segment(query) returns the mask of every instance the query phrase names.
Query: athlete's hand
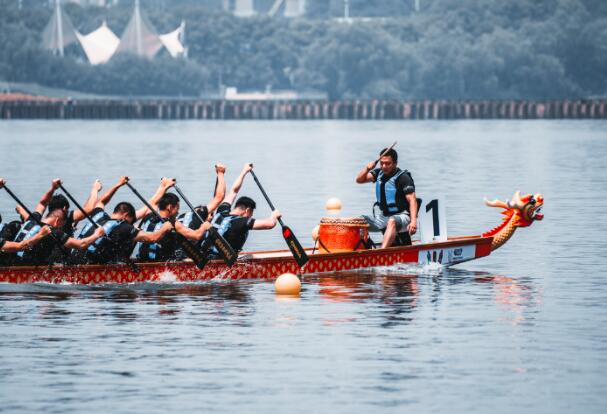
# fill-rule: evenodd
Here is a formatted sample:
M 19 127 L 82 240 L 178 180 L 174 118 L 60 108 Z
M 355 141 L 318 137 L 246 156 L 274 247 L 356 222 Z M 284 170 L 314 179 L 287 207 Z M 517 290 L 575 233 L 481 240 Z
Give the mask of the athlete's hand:
M 161 185 L 167 188 L 169 188 L 175 185 L 176 184 L 176 180 L 175 178 L 171 178 L 163 177 L 161 180 Z
M 221 164 L 223 163 L 219 163 L 215 165 L 215 169 L 217 174 L 224 173 L 225 173 L 226 169 L 225 165 Z
M 212 226 L 213 225 L 209 222 L 205 221 L 206 222 L 202 223 L 201 227 L 203 230 L 203 232 L 205 232 L 209 230 Z
M 0 188 L 3 188 L 6 183 L 6 180 L 0 177 Z
M 121 176 L 118 181 L 118 184 L 120 187 L 126 185 L 129 181 L 129 177 L 127 176 Z
M 47 225 L 45 225 L 40 229 L 39 234 L 42 236 L 40 237 L 45 237 L 51 234 L 51 227 Z
M 416 220 L 412 220 L 408 227 L 408 231 L 411 236 L 417 232 L 417 224 Z
M 100 226 L 95 230 L 93 234 L 98 238 L 104 236 L 105 234 L 104 228 Z
M 377 165 L 377 161 L 372 161 L 367 164 L 366 169 L 369 171 L 373 170 L 376 166 Z
M 97 178 L 93 184 L 93 187 L 94 191 L 99 192 L 102 188 L 103 187 L 101 181 L 98 179 Z
M 243 173 L 247 173 L 253 170 L 253 165 L 252 163 L 248 163 L 244 165 L 243 169 Z
M 54 190 L 57 190 L 62 185 L 62 181 L 58 178 L 57 178 L 52 181 L 52 186 Z
M 161 230 L 164 234 L 165 233 L 172 230 L 173 229 L 173 225 L 169 220 L 162 225 Z
M 273 210 L 271 216 L 274 220 L 277 220 L 283 216 L 279 210 Z

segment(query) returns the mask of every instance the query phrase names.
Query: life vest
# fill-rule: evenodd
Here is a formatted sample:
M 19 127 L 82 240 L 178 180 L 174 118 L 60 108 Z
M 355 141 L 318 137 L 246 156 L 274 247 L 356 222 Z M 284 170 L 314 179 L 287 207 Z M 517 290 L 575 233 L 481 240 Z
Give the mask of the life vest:
M 104 230 L 105 235 L 101 237 L 96 240 L 87 248 L 87 252 L 92 255 L 99 254 L 100 251 L 108 246 L 111 242 L 109 238 L 113 230 L 124 221 L 120 220 L 110 219 L 102 226 Z
M 82 239 L 88 237 L 92 235 L 95 229 L 92 224 L 88 219 L 85 224 L 76 237 L 78 239 Z M 110 218 L 108 214 L 104 211 L 99 211 L 91 217 L 94 222 L 101 226 L 103 226 Z
M 41 230 L 41 226 L 33 220 L 27 220 L 21 227 L 14 239 L 15 242 L 19 242 L 30 239 L 34 236 Z M 20 251 L 16 253 L 21 259 L 24 255 L 25 251 Z
M 397 188 L 396 184 L 399 177 L 406 173 L 411 177 L 410 173 L 406 170 L 398 170 L 393 176 L 386 180 L 384 180 L 385 174 L 380 170 L 376 180 L 376 203 L 380 208 L 384 216 L 388 216 L 403 212 L 409 208 L 408 203 L 402 190 Z
M 158 243 L 146 243 L 138 242 L 136 246 L 136 250 L 138 251 L 137 258 L 144 260 L 156 260 L 160 256 L 162 245 Z M 151 217 L 143 222 L 141 226 L 141 229 L 146 232 L 155 232 L 159 230 L 164 225 L 164 221 L 158 217 L 153 214 Z
M 234 250 L 240 251 L 244 245 L 248 236 L 248 230 L 242 234 L 228 234 L 235 219 L 241 219 L 241 216 L 216 214 L 213 219 L 212 224 L 219 234 L 224 237 Z M 219 253 L 214 245 L 210 250 L 213 255 L 218 255 Z M 208 234 L 205 234 L 204 241 L 208 245 L 210 242 Z
M 181 214 L 177 217 L 177 221 L 181 222 L 183 225 L 191 229 L 195 230 L 197 229 L 194 225 L 195 221 L 194 219 L 195 217 L 193 212 L 186 212 L 188 213 L 183 213 Z M 196 220 L 197 223 L 200 220 Z

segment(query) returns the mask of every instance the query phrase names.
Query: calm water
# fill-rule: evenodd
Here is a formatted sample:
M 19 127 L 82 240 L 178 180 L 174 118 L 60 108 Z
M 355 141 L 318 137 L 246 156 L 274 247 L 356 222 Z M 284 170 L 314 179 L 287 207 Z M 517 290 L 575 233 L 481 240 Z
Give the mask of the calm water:
M 0 285 L 0 412 L 165 412 L 173 410 L 208 412 L 461 412 L 598 413 L 607 410 L 607 267 L 605 263 L 607 222 L 607 123 L 603 122 L 324 122 L 160 122 L 0 122 L 0 173 L 28 205 L 34 205 L 54 177 L 62 177 L 67 188 L 84 201 L 94 177 L 109 185 L 124 173 L 143 194 L 152 194 L 160 176 L 176 176 L 184 192 L 195 202 L 207 202 L 214 186 L 213 163 L 226 162 L 230 184 L 245 162 L 253 162 L 263 186 L 305 245 L 311 245 L 310 231 L 322 216 L 325 199 L 336 195 L 344 203 L 344 216 L 369 212 L 374 188 L 353 183 L 357 171 L 387 144 L 397 139 L 401 165 L 413 172 L 419 194 L 446 196 L 449 234 L 477 234 L 500 223 L 499 211 L 482 205 L 482 197 L 506 199 L 516 190 L 545 194 L 544 221 L 517 232 L 512 241 L 489 257 L 440 271 L 412 267 L 306 277 L 300 299 L 279 299 L 268 282 L 102 286 Z M 253 234 L 247 248 L 284 248 L 278 230 Z M 240 193 L 258 199 L 260 217 L 270 213 L 250 177 Z M 8 220 L 14 205 L 5 193 L 0 191 L 0 213 Z M 136 200 L 123 188 L 113 201 Z

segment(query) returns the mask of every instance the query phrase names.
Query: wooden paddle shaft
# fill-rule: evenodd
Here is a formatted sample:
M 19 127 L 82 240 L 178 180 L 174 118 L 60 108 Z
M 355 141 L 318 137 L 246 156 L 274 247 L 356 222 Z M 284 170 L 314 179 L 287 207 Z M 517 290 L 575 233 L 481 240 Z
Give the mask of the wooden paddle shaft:
M 274 206 L 262 186 L 257 177 L 255 173 L 251 170 L 250 172 L 252 176 L 259 188 L 262 194 L 266 200 L 272 211 L 276 210 Z M 281 227 L 284 227 L 284 224 L 281 218 L 279 216 L 278 221 L 280 223 Z

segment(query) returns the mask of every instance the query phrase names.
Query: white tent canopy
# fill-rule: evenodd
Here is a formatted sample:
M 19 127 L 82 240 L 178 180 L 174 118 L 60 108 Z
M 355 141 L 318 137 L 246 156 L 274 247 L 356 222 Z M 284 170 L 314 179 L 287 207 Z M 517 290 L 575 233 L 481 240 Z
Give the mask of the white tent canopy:
M 100 27 L 87 35 L 82 34 L 75 30 L 69 18 L 61 8 L 59 0 L 56 0 L 54 13 L 42 34 L 42 46 L 47 49 L 56 51 L 63 55 L 63 48 L 73 42 L 78 41 L 91 64 L 94 65 L 106 63 L 117 53 L 132 53 L 142 57 L 153 58 L 163 46 L 173 58 L 186 55 L 186 49 L 182 43 L 185 31 L 185 21 L 174 31 L 159 35 L 156 30 L 141 10 L 139 4 L 139 0 L 136 0 L 133 14 L 120 39 L 114 34 L 104 21 Z
M 94 31 L 86 35 L 77 34 L 78 39 L 83 48 L 86 55 L 89 61 L 92 65 L 102 64 L 108 62 L 115 52 L 121 40 L 107 27 L 105 20 L 100 27 Z
M 159 36 L 160 40 L 169 53 L 174 58 L 184 55 L 186 51 L 182 43 L 182 41 L 185 31 L 185 22 L 182 22 L 178 28 L 172 32 Z

